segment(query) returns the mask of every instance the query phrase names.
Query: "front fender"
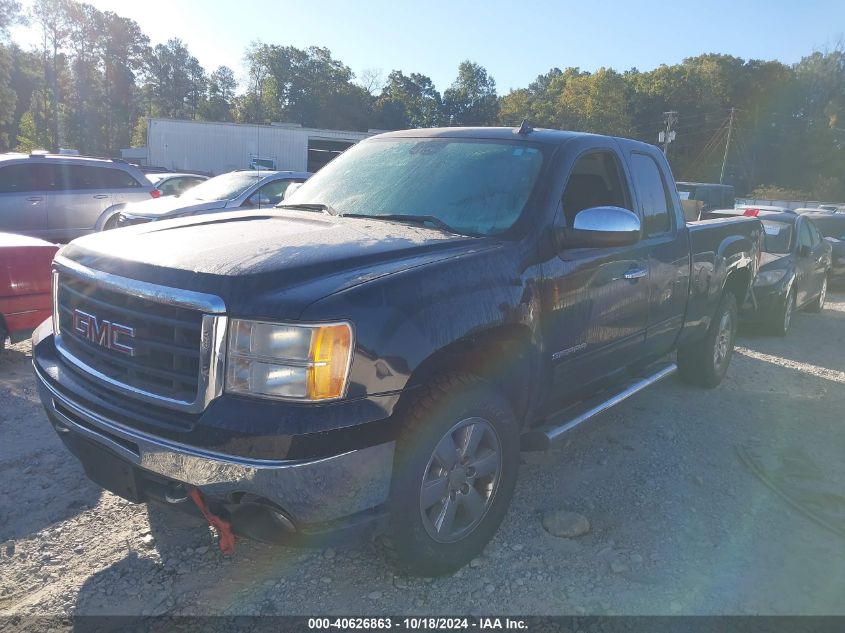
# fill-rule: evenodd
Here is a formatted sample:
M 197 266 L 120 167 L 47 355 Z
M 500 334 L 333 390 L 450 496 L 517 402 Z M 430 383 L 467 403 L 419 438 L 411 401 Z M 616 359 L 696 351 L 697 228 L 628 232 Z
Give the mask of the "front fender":
M 127 203 L 118 203 L 109 207 L 100 215 L 95 224 L 94 229 L 97 232 L 103 231 L 105 226 L 109 219 L 116 215 L 126 207 Z
M 320 321 L 332 319 L 349 319 L 355 327 L 356 349 L 350 375 L 349 398 L 404 390 L 416 370 L 428 359 L 440 351 L 484 335 L 499 328 L 514 328 L 526 333 L 528 338 L 539 342 L 540 300 L 538 286 L 531 273 L 522 275 L 514 264 L 518 259 L 509 247 L 477 252 L 384 276 L 328 296 L 310 305 L 300 317 L 305 321 Z

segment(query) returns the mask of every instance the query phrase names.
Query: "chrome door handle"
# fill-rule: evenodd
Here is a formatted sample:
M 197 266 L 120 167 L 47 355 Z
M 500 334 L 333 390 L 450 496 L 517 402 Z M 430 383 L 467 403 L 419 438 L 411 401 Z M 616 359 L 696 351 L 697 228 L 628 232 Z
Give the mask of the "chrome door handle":
M 623 278 L 629 280 L 633 280 L 645 277 L 647 276 L 647 270 L 642 268 L 633 268 L 635 269 L 630 269 L 624 273 Z
M 108 197 L 108 194 L 97 194 L 93 196 L 96 199 L 103 199 Z

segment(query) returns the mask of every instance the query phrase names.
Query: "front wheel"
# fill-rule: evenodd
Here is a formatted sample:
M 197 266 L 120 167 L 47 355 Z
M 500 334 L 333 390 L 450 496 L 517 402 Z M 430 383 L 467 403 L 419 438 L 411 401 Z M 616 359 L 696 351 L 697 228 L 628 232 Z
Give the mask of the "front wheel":
M 386 553 L 400 568 L 415 575 L 436 576 L 457 570 L 478 555 L 494 535 L 506 513 L 516 481 L 519 457 L 519 430 L 517 422 L 506 400 L 493 388 L 478 378 L 467 374 L 453 374 L 437 378 L 421 388 L 407 408 L 403 432 L 397 441 L 390 503 L 391 523 L 383 542 Z
M 817 299 L 810 304 L 807 309 L 809 312 L 813 312 L 815 313 L 820 312 L 823 310 L 826 299 L 827 287 L 827 275 L 823 279 L 823 280 L 819 295 L 818 295 Z
M 774 315 L 770 323 L 771 331 L 778 336 L 786 336 L 790 327 L 792 317 L 795 311 L 796 301 L 796 295 L 793 287 L 789 292 L 780 311 Z
M 705 337 L 701 340 L 680 348 L 677 355 L 679 373 L 686 382 L 708 388 L 714 388 L 720 384 L 726 373 L 733 353 L 738 321 L 738 315 L 736 299 L 732 293 L 726 292 L 721 299 L 713 322 Z

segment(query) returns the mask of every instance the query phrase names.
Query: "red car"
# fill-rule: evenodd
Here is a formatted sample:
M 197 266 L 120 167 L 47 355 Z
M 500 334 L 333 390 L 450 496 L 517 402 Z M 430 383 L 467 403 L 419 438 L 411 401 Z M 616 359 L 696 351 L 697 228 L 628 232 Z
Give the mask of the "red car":
M 59 246 L 38 239 L 9 233 L 0 233 L 0 351 L 4 348 L 7 336 L 13 344 L 27 338 L 38 325 L 51 315 L 51 262 Z

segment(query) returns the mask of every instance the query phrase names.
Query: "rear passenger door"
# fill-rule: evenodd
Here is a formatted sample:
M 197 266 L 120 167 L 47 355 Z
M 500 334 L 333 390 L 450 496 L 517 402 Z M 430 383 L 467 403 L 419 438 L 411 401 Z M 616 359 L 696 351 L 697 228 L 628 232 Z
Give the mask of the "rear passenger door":
M 808 224 L 803 218 L 799 218 L 796 222 L 797 237 L 796 256 L 796 302 L 799 307 L 811 299 L 818 290 L 815 283 L 815 269 L 816 265 L 812 237 Z
M 812 296 L 815 297 L 821 292 L 822 285 L 829 265 L 828 249 L 817 228 L 812 221 L 805 219 L 804 223 L 807 227 L 810 233 L 812 245 L 811 250 L 812 284 Z
M 44 238 L 47 227 L 47 193 L 41 173 L 39 164 L 32 162 L 10 164 L 0 167 L 0 232 L 20 233 Z
M 689 277 L 689 243 L 685 223 L 679 224 L 681 215 L 676 207 L 675 199 L 664 171 L 654 157 L 644 152 L 632 151 L 629 155 L 629 162 L 640 214 L 643 219 L 643 238 L 641 243 L 648 251 L 650 275 L 648 283 L 649 289 L 649 310 L 646 337 L 646 354 L 650 356 L 663 354 L 671 349 L 682 326 L 688 297 Z
M 103 190 L 102 169 L 96 166 L 72 164 L 47 164 L 55 191 L 50 199 L 48 210 L 48 225 L 51 236 L 59 240 L 69 240 L 91 231 L 100 215 L 111 205 L 111 197 L 108 191 Z

